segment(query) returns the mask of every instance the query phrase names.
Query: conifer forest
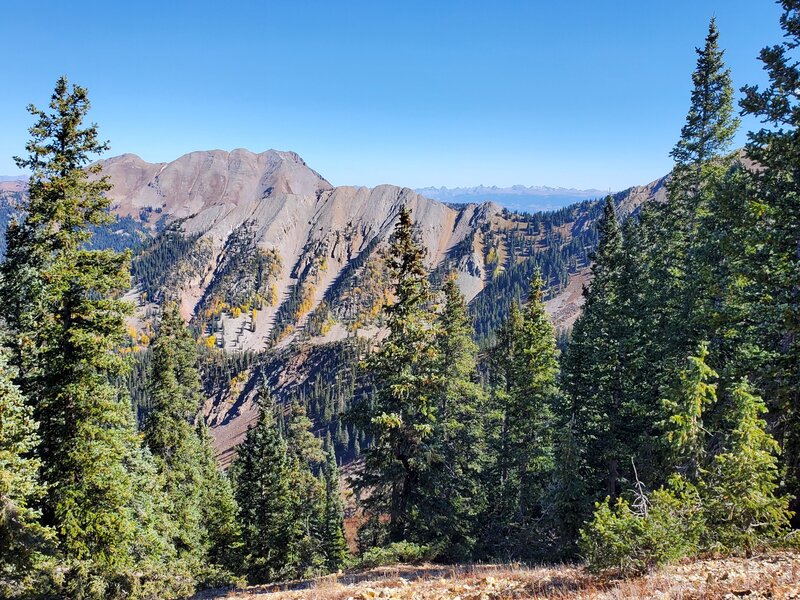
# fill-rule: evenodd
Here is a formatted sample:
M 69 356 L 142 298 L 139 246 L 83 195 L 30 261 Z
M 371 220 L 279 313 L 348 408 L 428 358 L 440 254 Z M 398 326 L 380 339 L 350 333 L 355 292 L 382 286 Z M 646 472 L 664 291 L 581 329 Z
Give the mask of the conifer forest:
M 468 303 L 455 272 L 459 249 L 431 270 L 412 206 L 399 208 L 387 244 L 374 243 L 325 289 L 315 310 L 310 301 L 326 267 L 323 259 L 296 267 L 298 282 L 284 299 L 275 292 L 285 255 L 250 244 L 251 223 L 227 240 L 225 261 L 190 315 L 175 296 L 179 260 L 209 261 L 199 235 L 181 233 L 181 220 L 160 224 L 152 239 L 141 235 L 142 226 L 112 214 L 111 182 L 96 161 L 109 147 L 93 121 L 88 90 L 59 77 L 47 108 L 29 106 L 29 140 L 15 161 L 31 178 L 7 220 L 0 276 L 0 599 L 187 599 L 203 590 L 290 581 L 399 562 L 573 564 L 603 577 L 634 577 L 682 560 L 797 549 L 800 515 L 800 1 L 780 0 L 782 40 L 765 40 L 760 59 L 767 83 L 735 90 L 715 19 L 697 49 L 684 126 L 676 132 L 665 198 L 623 211 L 618 194 L 539 214 L 503 212 L 516 233 L 505 238 L 510 258 L 501 269 L 487 253 L 487 287 Z M 209 400 L 238 385 L 254 398 L 255 415 L 225 461 L 216 450 Z M 545 305 L 583 267 L 587 272 L 580 315 L 569 327 L 553 324 Z M 275 310 L 266 350 L 231 350 L 228 311 L 245 320 L 236 340 L 262 332 L 258 311 Z M 285 393 L 276 365 L 301 358 L 314 367 L 304 382 Z M 375 332 L 312 347 L 308 338 L 347 324 L 353 332 L 369 317 Z M 744 117 L 758 119 L 743 149 L 734 143 Z M 152 323 L 147 339 L 128 334 L 132 323 Z M 558 232 L 580 221 L 580 232 L 554 243 Z M 535 243 L 519 231 L 547 232 Z M 304 315 L 303 337 L 296 333 L 298 315 Z

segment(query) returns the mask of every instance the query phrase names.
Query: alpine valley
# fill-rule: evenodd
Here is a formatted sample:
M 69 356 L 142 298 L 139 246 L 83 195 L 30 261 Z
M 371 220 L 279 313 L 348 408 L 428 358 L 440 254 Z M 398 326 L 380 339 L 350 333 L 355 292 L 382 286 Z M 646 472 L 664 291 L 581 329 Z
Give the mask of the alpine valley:
M 139 418 L 146 414 L 149 402 L 141 382 L 147 365 L 158 305 L 175 300 L 204 348 L 205 410 L 221 463 L 230 464 L 236 446 L 259 414 L 254 399 L 259 382 L 266 379 L 280 402 L 303 401 L 320 435 L 330 434 L 342 459 L 356 458 L 365 442 L 363 434 L 338 418 L 365 385 L 356 366 L 371 340 L 381 338 L 382 306 L 388 297 L 389 281 L 384 252 L 402 206 L 410 207 L 432 282 L 437 286 L 452 272 L 470 307 L 478 343 L 488 346 L 512 303 L 527 296 L 527 286 L 536 268 L 541 268 L 548 290 L 547 310 L 558 330 L 567 331 L 581 310 L 583 286 L 588 282 L 590 255 L 597 245 L 596 223 L 603 211 L 600 199 L 588 199 L 554 211 L 529 214 L 508 210 L 492 201 L 462 204 L 444 203 L 399 186 L 334 187 L 293 152 L 269 150 L 258 154 L 241 149 L 191 152 L 169 163 L 149 163 L 130 153 L 102 161 L 102 175 L 110 178 L 115 225 L 94 231 L 93 245 L 133 251 L 131 300 L 138 306 L 129 328 L 134 366 L 128 381 Z M 665 177 L 646 185 L 629 189 L 614 195 L 621 216 L 632 214 L 643 202 L 665 198 Z M 27 187 L 24 180 L 0 180 L 0 218 L 3 229 Z

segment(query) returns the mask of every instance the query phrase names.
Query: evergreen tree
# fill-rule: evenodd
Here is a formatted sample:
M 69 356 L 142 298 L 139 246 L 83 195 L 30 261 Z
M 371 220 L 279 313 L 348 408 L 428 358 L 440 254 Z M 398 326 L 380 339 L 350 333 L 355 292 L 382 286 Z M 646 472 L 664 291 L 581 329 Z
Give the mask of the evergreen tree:
M 337 466 L 333 445 L 329 442 L 327 446 L 326 460 L 323 470 L 323 478 L 325 491 L 324 514 L 321 531 L 321 550 L 325 560 L 325 567 L 332 572 L 339 570 L 344 565 L 347 555 L 347 547 L 344 530 L 344 510 L 339 481 L 339 470 Z
M 679 473 L 695 484 L 699 480 L 706 453 L 706 431 L 703 420 L 703 415 L 707 408 L 716 402 L 717 385 L 708 381 L 718 378 L 718 374 L 705 363 L 708 353 L 708 343 L 702 343 L 696 356 L 689 356 L 687 367 L 679 373 L 678 381 L 671 398 L 663 400 L 668 416 L 666 439 L 669 445 Z
M 543 496 L 545 483 L 551 474 L 553 435 L 552 407 L 558 394 L 556 382 L 559 371 L 554 329 L 546 312 L 543 298 L 544 282 L 538 272 L 530 286 L 530 293 L 523 316 L 523 328 L 520 334 L 520 380 L 508 410 L 510 416 L 509 429 L 515 447 L 512 451 L 516 456 L 516 466 L 520 479 L 520 516 L 526 525 L 541 516 L 539 505 Z
M 292 532 L 288 525 L 291 513 L 290 482 L 290 466 L 288 462 L 286 444 L 279 430 L 274 417 L 274 407 L 266 390 L 262 389 L 259 397 L 260 413 L 257 423 L 249 429 L 244 440 L 237 450 L 237 457 L 232 466 L 232 475 L 237 503 L 239 507 L 239 521 L 242 531 L 244 566 L 249 582 L 260 583 L 278 580 L 290 573 L 293 565 L 286 563 L 290 558 L 287 554 Z
M 290 458 L 309 467 L 317 467 L 327 459 L 320 439 L 311 432 L 313 424 L 300 400 L 295 400 L 291 407 L 290 417 L 286 427 L 285 437 Z
M 498 335 L 499 345 L 493 350 L 495 363 L 500 367 L 499 392 L 495 394 L 497 411 L 501 416 L 501 432 L 493 437 L 495 465 L 489 475 L 490 495 L 485 540 L 487 554 L 533 555 L 548 543 L 537 526 L 543 515 L 543 503 L 553 470 L 553 418 L 552 409 L 557 397 L 558 358 L 554 330 L 546 313 L 543 300 L 543 282 L 538 273 L 531 283 L 528 301 L 523 312 L 512 307 L 508 321 Z
M 588 478 L 585 472 L 586 460 L 575 432 L 574 418 L 558 427 L 554 446 L 555 464 L 551 486 L 545 500 L 551 511 L 549 515 L 556 541 L 556 551 L 559 556 L 566 558 L 573 558 L 577 552 L 576 544 L 580 530 L 584 523 L 586 513 L 585 500 L 593 495 L 588 488 Z
M 709 339 L 709 314 L 719 299 L 709 294 L 720 275 L 718 264 L 709 264 L 700 239 L 705 234 L 699 226 L 716 217 L 709 214 L 714 198 L 732 161 L 728 154 L 740 121 L 734 116 L 733 91 L 730 73 L 724 62 L 724 52 L 718 45 L 719 33 L 712 17 L 704 47 L 695 49 L 698 55 L 697 66 L 692 75 L 693 87 L 690 108 L 679 140 L 671 153 L 675 163 L 668 187 L 668 202 L 659 208 L 659 219 L 650 222 L 657 225 L 653 259 L 655 270 L 655 287 L 648 289 L 653 311 L 661 311 L 664 324 L 662 350 L 666 365 L 665 380 L 671 379 L 680 368 L 680 361 L 691 352 L 702 339 Z
M 313 473 L 311 468 L 318 468 L 325 457 L 320 440 L 310 430 L 312 424 L 306 413 L 305 409 L 298 401 L 292 405 L 290 418 L 286 426 L 287 431 L 286 440 L 287 446 L 288 476 L 291 483 L 289 490 L 289 511 L 287 522 L 290 531 L 285 551 L 287 564 L 292 566 L 291 576 L 298 577 L 314 576 L 324 569 L 325 556 L 321 549 L 321 533 L 324 517 L 325 490 L 323 485 Z
M 231 573 L 238 573 L 241 567 L 240 563 L 241 531 L 237 517 L 239 510 L 230 480 L 220 469 L 215 455 L 211 437 L 206 424 L 201 419 L 197 427 L 200 455 L 199 464 L 204 485 L 203 494 L 200 500 L 200 511 L 204 518 L 202 523 L 204 538 L 206 569 L 207 576 L 213 577 L 217 581 L 229 582 Z M 221 566 L 223 570 L 214 569 Z
M 210 444 L 210 438 L 198 414 L 201 409 L 202 396 L 197 361 L 196 343 L 184 323 L 176 304 L 166 305 L 153 343 L 148 383 L 148 391 L 151 407 L 145 423 L 144 438 L 163 476 L 170 505 L 169 513 L 176 525 L 174 542 L 180 557 L 188 561 L 199 578 L 210 577 L 211 559 L 231 559 L 236 540 L 235 522 L 236 506 L 230 488 L 217 467 Z
M 0 354 L 0 597 L 10 597 L 16 595 L 43 557 L 53 532 L 39 524 L 40 515 L 34 508 L 36 501 L 43 496 L 44 490 L 39 481 L 39 461 L 31 455 L 38 442 L 37 426 L 32 416 L 32 410 L 26 405 L 19 389 L 12 381 L 14 371 L 8 366 L 6 354 Z
M 710 22 L 704 47 L 695 49 L 698 56 L 696 68 L 692 75 L 693 87 L 691 98 L 691 106 L 686 118 L 686 122 L 681 131 L 681 138 L 671 152 L 675 167 L 670 185 L 671 192 L 679 192 L 689 195 L 697 194 L 703 186 L 705 177 L 701 170 L 711 162 L 728 152 L 740 121 L 734 116 L 733 91 L 730 73 L 724 62 L 724 51 L 719 48 L 719 34 L 714 17 Z
M 130 549 L 136 527 L 131 505 L 134 493 L 128 464 L 138 445 L 127 399 L 111 383 L 125 367 L 115 350 L 125 337 L 123 321 L 131 306 L 120 298 L 129 285 L 128 254 L 87 249 L 91 227 L 110 221 L 107 179 L 89 177 L 99 171 L 100 165 L 87 166 L 94 156 L 108 147 L 97 139 L 97 126 L 82 126 L 90 105 L 85 88 L 71 86 L 63 76 L 58 80 L 50 104 L 51 112 L 28 107 L 36 119 L 27 147 L 28 157 L 16 159 L 18 165 L 31 171 L 29 197 L 22 210 L 21 219 L 10 226 L 6 234 L 8 253 L 1 269 L 0 302 L 9 331 L 9 342 L 20 388 L 34 403 L 34 415 L 40 424 L 42 476 L 47 492 L 42 501 L 43 523 L 58 530 L 59 549 L 70 566 L 66 585 L 82 587 L 85 573 L 117 574 L 131 563 Z
M 392 542 L 411 538 L 417 519 L 426 517 L 418 513 L 421 478 L 429 463 L 428 447 L 435 426 L 435 395 L 438 388 L 435 366 L 436 353 L 435 334 L 427 274 L 423 262 L 423 248 L 415 239 L 410 210 L 402 207 L 392 239 L 388 261 L 394 284 L 394 302 L 386 308 L 388 332 L 378 351 L 368 357 L 366 368 L 371 374 L 377 389 L 368 402 L 362 402 L 355 412 L 357 423 L 373 440 L 366 454 L 363 469 L 355 483 L 360 500 L 369 519 L 368 526 L 377 531 L 383 528 L 378 520 L 381 515 L 388 515 L 388 534 Z M 375 541 L 383 542 L 380 534 Z
M 523 326 L 523 316 L 518 303 L 512 303 L 508 316 L 496 334 L 497 342 L 490 352 L 490 361 L 491 401 L 495 418 L 500 424 L 499 431 L 490 442 L 496 451 L 497 459 L 493 467 L 493 477 L 503 485 L 509 480 L 512 464 L 511 457 L 510 414 L 504 409 L 511 401 L 518 375 L 518 335 Z
M 595 501 L 606 495 L 615 498 L 619 490 L 620 470 L 631 455 L 641 431 L 637 432 L 625 398 L 625 382 L 623 378 L 628 368 L 626 347 L 625 308 L 627 300 L 623 285 L 626 263 L 622 232 L 613 199 L 609 196 L 605 202 L 603 217 L 598 225 L 600 239 L 597 250 L 593 257 L 591 287 L 584 289 L 585 302 L 583 312 L 576 322 L 564 361 L 562 384 L 567 397 L 565 403 L 561 429 L 570 421 L 578 444 L 582 451 L 585 468 L 577 471 L 590 479 L 583 486 L 594 491 L 597 497 L 585 499 L 580 513 L 587 515 Z
M 734 115 L 730 72 L 724 64 L 724 53 L 718 46 L 719 32 L 712 18 L 704 46 L 696 49 L 698 57 L 696 68 L 692 75 L 693 87 L 690 106 L 680 138 L 670 154 L 676 162 L 667 186 L 668 202 L 648 207 L 632 242 L 643 241 L 632 253 L 631 261 L 645 263 L 634 270 L 640 277 L 632 282 L 637 291 L 630 308 L 633 336 L 640 357 L 630 376 L 630 386 L 639 405 L 647 404 L 648 398 L 661 397 L 671 390 L 673 382 L 683 368 L 683 362 L 697 347 L 702 340 L 712 340 L 711 353 L 715 352 L 717 340 L 711 328 L 713 311 L 719 306 L 718 283 L 725 278 L 721 270 L 725 262 L 709 262 L 718 241 L 709 238 L 705 226 L 717 219 L 710 212 L 714 206 L 714 199 L 732 162 L 729 152 L 739 122 Z
M 759 218 L 748 240 L 750 277 L 753 287 L 752 321 L 759 324 L 757 335 L 760 351 L 768 357 L 757 383 L 781 414 L 777 432 L 783 449 L 792 494 L 800 498 L 800 371 L 797 367 L 800 362 L 800 288 L 797 275 L 800 270 L 800 181 L 796 168 L 800 161 L 800 66 L 797 61 L 797 49 L 800 45 L 800 3 L 796 0 L 780 0 L 783 11 L 780 21 L 785 36 L 781 44 L 764 48 L 759 55 L 770 81 L 763 90 L 756 86 L 746 86 L 741 104 L 744 113 L 758 117 L 766 126 L 750 134 L 746 150 L 749 157 L 762 168 L 749 172 L 754 192 L 751 204 Z
M 711 539 L 708 543 L 713 548 L 750 550 L 778 540 L 788 531 L 790 513 L 788 509 L 789 498 L 781 494 L 779 487 L 779 470 L 776 455 L 780 449 L 774 438 L 765 431 L 766 423 L 760 416 L 767 411 L 764 401 L 754 394 L 751 386 L 745 379 L 735 385 L 731 391 L 731 431 L 726 440 L 724 451 L 717 454 L 709 478 L 706 503 L 707 525 L 706 529 Z
M 451 560 L 464 560 L 470 556 L 476 543 L 477 519 L 485 508 L 485 495 L 480 478 L 486 459 L 485 439 L 483 426 L 486 403 L 485 395 L 477 381 L 477 348 L 473 340 L 472 320 L 468 314 L 465 301 L 453 277 L 448 277 L 443 286 L 444 303 L 439 317 L 436 335 L 437 355 L 436 370 L 440 386 L 435 398 L 436 419 L 430 445 L 430 465 L 422 480 L 422 512 L 426 518 L 421 523 L 424 530 L 419 532 L 419 540 L 434 546 L 440 559 Z

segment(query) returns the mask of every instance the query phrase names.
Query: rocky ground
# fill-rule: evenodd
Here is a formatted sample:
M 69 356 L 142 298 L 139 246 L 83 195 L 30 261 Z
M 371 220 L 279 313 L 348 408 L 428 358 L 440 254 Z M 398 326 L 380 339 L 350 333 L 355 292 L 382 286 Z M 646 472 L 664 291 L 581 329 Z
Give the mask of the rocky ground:
M 207 594 L 201 598 L 227 600 L 255 598 L 261 600 L 367 600 L 375 598 L 390 598 L 408 600 L 581 599 L 657 598 L 662 599 L 800 599 L 800 554 L 785 552 L 747 558 L 734 558 L 699 560 L 671 566 L 646 576 L 623 581 L 590 576 L 581 568 L 569 566 L 534 568 L 504 565 L 480 565 L 453 567 L 430 565 L 398 565 L 281 586 L 262 586 L 232 591 Z

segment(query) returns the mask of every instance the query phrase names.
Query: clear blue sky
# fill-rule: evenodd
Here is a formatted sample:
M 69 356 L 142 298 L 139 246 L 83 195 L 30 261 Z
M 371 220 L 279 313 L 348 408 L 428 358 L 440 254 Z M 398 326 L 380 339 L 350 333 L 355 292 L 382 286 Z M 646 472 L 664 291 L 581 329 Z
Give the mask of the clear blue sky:
M 22 153 L 31 119 L 24 109 L 30 101 L 44 106 L 59 74 L 88 88 L 102 136 L 111 141 L 111 154 L 133 152 L 150 161 L 169 161 L 190 150 L 245 147 L 258 152 L 270 148 L 294 150 L 334 184 L 398 184 L 412 187 L 528 184 L 618 189 L 654 179 L 670 169 L 668 153 L 679 133 L 688 105 L 695 46 L 702 44 L 710 16 L 716 15 L 736 87 L 765 81 L 757 55 L 762 46 L 779 42 L 779 7 L 770 0 L 573 1 L 513 0 L 357 0 L 273 0 L 124 2 L 3 0 L 0 11 L 3 51 L 0 55 L 0 174 L 16 174 L 11 156 Z

